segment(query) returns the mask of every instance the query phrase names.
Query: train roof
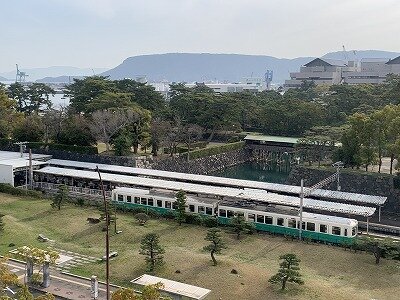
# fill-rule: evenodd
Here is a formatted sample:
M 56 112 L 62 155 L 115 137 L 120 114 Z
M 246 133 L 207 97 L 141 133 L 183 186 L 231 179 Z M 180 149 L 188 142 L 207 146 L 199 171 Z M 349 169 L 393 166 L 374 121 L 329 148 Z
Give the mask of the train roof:
M 51 165 L 56 166 L 70 167 L 93 170 L 98 166 L 101 171 L 115 173 L 139 176 L 147 176 L 170 179 L 174 179 L 188 182 L 219 185 L 232 187 L 260 189 L 276 192 L 300 195 L 300 186 L 296 186 L 281 184 L 255 181 L 229 178 L 205 175 L 191 174 L 158 170 L 137 168 L 132 167 L 104 164 L 99 164 L 84 162 L 66 160 L 52 159 L 47 162 Z M 388 197 L 346 192 L 321 189 L 316 189 L 311 195 L 319 198 L 336 200 L 377 205 L 383 205 L 386 201 Z
M 247 189 L 242 189 L 227 187 L 210 186 L 176 181 L 147 178 L 131 176 L 116 174 L 102 173 L 102 179 L 109 182 L 133 185 L 141 187 L 159 188 L 164 189 L 177 191 L 182 190 L 189 193 L 193 193 L 203 195 L 213 195 L 223 197 L 231 197 L 239 199 L 245 199 L 298 207 L 300 206 L 300 199 L 297 197 L 271 193 L 263 190 Z M 305 198 L 303 204 L 305 208 L 350 214 L 365 216 L 370 216 L 374 214 L 376 208 L 340 203 Z M 76 178 L 81 178 L 98 181 L 99 180 L 97 172 L 53 167 L 46 167 L 39 170 L 34 170 L 34 172 L 58 176 L 64 176 Z
M 268 206 L 264 205 L 256 205 L 258 204 L 253 205 L 249 203 L 241 203 L 236 205 L 228 201 L 222 201 L 218 204 L 220 208 L 230 208 L 228 207 L 239 209 L 264 212 L 268 212 L 276 214 L 281 214 L 287 216 L 299 217 L 299 211 L 293 208 L 289 209 L 286 207 L 282 207 L 271 205 Z M 322 221 L 326 222 L 339 224 L 352 226 L 356 226 L 358 224 L 358 220 L 347 218 L 327 215 L 311 213 L 307 212 L 303 212 L 303 219 L 311 219 L 317 221 Z

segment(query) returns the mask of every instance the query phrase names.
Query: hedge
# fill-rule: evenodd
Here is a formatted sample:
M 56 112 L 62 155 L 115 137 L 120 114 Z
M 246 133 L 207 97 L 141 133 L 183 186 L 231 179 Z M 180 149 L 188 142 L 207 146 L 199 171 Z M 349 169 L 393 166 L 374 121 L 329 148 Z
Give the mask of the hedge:
M 16 188 L 10 185 L 11 184 L 0 183 L 0 192 L 3 193 L 20 196 L 28 196 L 36 198 L 42 198 L 43 196 L 42 192 L 33 190 L 28 190 L 24 189 Z
M 58 150 L 72 152 L 84 154 L 98 154 L 98 152 L 97 147 L 93 146 L 82 146 L 70 145 L 62 144 L 50 143 L 48 144 L 40 142 L 32 142 L 28 143 L 28 148 L 35 149 L 41 149 Z
M 240 142 L 231 143 L 219 146 L 202 149 L 195 150 L 190 152 L 189 157 L 191 159 L 195 159 L 205 157 L 236 150 L 241 149 L 244 147 L 245 143 L 244 141 L 240 141 Z M 187 158 L 187 153 L 184 153 L 183 156 Z

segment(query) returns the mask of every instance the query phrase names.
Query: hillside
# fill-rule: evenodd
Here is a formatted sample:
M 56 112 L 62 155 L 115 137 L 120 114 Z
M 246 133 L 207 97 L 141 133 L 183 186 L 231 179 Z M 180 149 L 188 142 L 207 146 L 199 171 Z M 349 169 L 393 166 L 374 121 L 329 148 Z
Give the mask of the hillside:
M 85 77 L 83 76 L 58 76 L 56 77 L 46 77 L 36 80 L 36 82 L 43 83 L 69 83 L 73 82 L 73 79 L 82 79 Z
M 167 54 L 160 54 L 136 56 L 130 57 L 126 59 L 118 66 L 101 74 L 109 76 L 111 79 L 134 78 L 145 75 L 149 81 L 169 80 L 170 81 L 183 81 L 188 82 L 214 80 L 236 82 L 240 81 L 244 77 L 263 77 L 266 70 L 269 69 L 274 71 L 273 83 L 283 83 L 285 79 L 288 79 L 290 72 L 298 71 L 301 66 L 313 59 L 313 57 L 300 57 L 292 59 L 278 58 L 270 56 L 254 55 L 224 54 L 169 53 Z M 356 51 L 356 59 L 376 57 L 392 58 L 398 56 L 400 53 L 374 50 L 366 50 L 362 51 Z M 343 51 L 326 53 L 323 57 L 339 59 L 344 59 L 344 55 Z M 349 59 L 354 59 L 353 49 L 346 53 Z

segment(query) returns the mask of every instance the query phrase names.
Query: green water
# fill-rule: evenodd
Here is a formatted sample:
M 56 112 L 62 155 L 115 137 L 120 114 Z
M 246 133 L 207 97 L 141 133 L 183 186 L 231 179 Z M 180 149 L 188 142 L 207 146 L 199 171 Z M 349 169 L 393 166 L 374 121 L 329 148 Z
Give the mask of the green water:
M 272 170 L 268 170 L 263 166 L 255 162 L 248 162 L 246 163 L 227 168 L 209 175 L 224 177 L 242 179 L 249 180 L 266 182 L 277 183 L 284 183 L 290 173 L 280 172 Z

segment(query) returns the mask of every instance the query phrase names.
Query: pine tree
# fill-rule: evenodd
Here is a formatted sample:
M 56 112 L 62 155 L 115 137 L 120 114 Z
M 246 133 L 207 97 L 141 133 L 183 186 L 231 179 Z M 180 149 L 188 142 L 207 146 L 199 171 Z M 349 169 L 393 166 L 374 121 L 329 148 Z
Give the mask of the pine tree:
M 278 273 L 273 276 L 269 279 L 269 282 L 274 284 L 278 283 L 282 283 L 281 289 L 284 290 L 287 282 L 291 282 L 296 283 L 301 285 L 305 283 L 301 278 L 300 269 L 299 267 L 300 259 L 297 258 L 295 254 L 286 254 L 279 257 L 280 260 L 284 260 L 280 263 L 280 267 Z
M 163 263 L 163 255 L 165 252 L 164 248 L 159 244 L 159 237 L 157 234 L 153 233 L 149 233 L 145 235 L 141 241 L 141 246 L 139 252 L 141 254 L 146 256 L 145 259 L 147 265 L 148 271 L 152 272 L 155 270 L 156 266 L 162 265 Z
M 203 248 L 203 250 L 208 251 L 209 251 L 213 262 L 213 265 L 216 266 L 217 262 L 215 258 L 215 254 L 220 254 L 222 250 L 227 248 L 221 236 L 221 231 L 217 228 L 210 228 L 207 232 L 205 239 L 206 240 L 211 242 L 211 243 Z
M 184 191 L 180 190 L 176 195 L 176 207 L 175 212 L 176 210 L 176 216 L 175 218 L 178 222 L 180 226 L 186 219 L 186 206 L 187 208 L 186 199 L 186 195 Z
M 68 199 L 68 189 L 66 185 L 60 185 L 56 194 L 53 198 L 53 203 L 50 205 L 54 208 L 56 208 L 59 210 L 61 209 L 61 205 Z
M 254 230 L 254 226 L 253 224 L 246 221 L 243 215 L 239 214 L 235 214 L 233 218 L 231 219 L 230 224 L 232 226 L 233 230 L 236 234 L 238 241 L 240 238 L 240 236 L 242 232 L 251 232 Z

